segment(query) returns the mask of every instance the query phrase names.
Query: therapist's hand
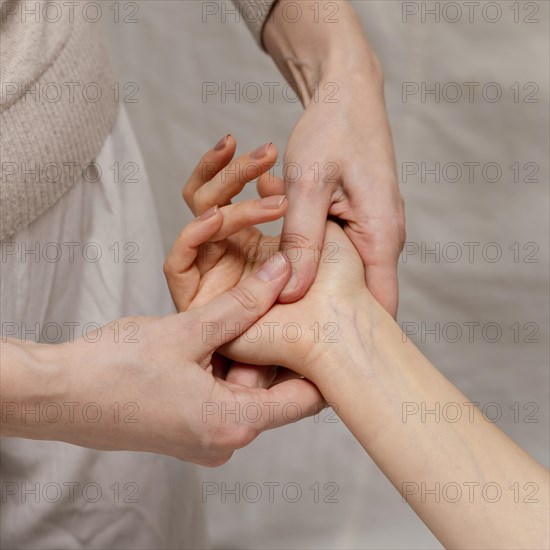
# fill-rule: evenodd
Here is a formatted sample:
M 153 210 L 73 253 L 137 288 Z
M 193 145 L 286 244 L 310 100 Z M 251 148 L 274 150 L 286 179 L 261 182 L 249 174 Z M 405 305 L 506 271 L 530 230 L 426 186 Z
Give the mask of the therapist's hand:
M 346 80 L 335 75 L 334 81 L 345 82 L 339 90 L 339 104 L 310 103 L 291 134 L 284 157 L 287 194 L 289 205 L 283 228 L 281 246 L 293 264 L 293 275 L 281 297 L 281 302 L 292 302 L 304 295 L 314 279 L 317 269 L 314 252 L 322 248 L 327 214 L 338 217 L 345 221 L 344 230 L 355 246 L 363 261 L 367 286 L 373 295 L 390 314 L 396 315 L 398 304 L 397 262 L 405 238 L 403 202 L 398 188 L 393 147 L 382 92 L 382 86 L 358 77 L 354 83 L 348 76 Z M 292 178 L 292 166 L 300 167 L 301 177 Z
M 301 0 L 298 20 L 289 20 L 288 14 L 296 12 L 295 1 L 279 0 L 267 22 L 263 35 L 266 48 L 285 77 L 297 89 L 305 108 L 289 139 L 284 159 L 286 191 L 275 184 L 261 193 L 287 194 L 289 205 L 283 229 L 281 244 L 293 264 L 293 276 L 279 300 L 283 302 L 292 302 L 303 296 L 314 280 L 317 267 L 318 250 L 322 247 L 327 213 L 345 220 L 344 230 L 355 246 L 363 261 L 367 286 L 375 298 L 395 317 L 398 305 L 397 261 L 405 238 L 404 208 L 398 185 L 394 151 L 383 92 L 383 77 L 379 62 L 367 40 L 350 1 Z
M 214 350 L 245 330 L 271 307 L 290 276 L 290 266 L 282 254 L 278 254 L 230 290 L 194 310 L 161 318 L 124 318 L 113 322 L 85 338 L 54 346 L 38 344 L 10 345 L 2 359 L 3 390 L 2 401 L 15 405 L 24 403 L 26 408 L 45 412 L 38 419 L 23 417 L 13 407 L 3 415 L 2 435 L 63 441 L 95 449 L 146 451 L 174 456 L 180 459 L 210 466 L 220 465 L 229 459 L 234 450 L 247 444 L 264 430 L 280 426 L 317 412 L 324 402 L 315 386 L 304 380 L 286 380 L 269 389 L 249 387 L 225 381 L 211 361 Z M 26 353 L 33 358 L 11 370 L 12 360 L 20 360 Z M 56 411 L 63 414 L 54 422 L 50 419 Z

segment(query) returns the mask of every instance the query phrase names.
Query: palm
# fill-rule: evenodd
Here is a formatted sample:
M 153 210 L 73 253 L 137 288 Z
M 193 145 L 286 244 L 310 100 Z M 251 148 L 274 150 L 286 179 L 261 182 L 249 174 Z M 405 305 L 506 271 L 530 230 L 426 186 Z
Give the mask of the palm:
M 248 227 L 227 238 L 216 242 L 208 242 L 200 246 L 195 264 L 196 272 L 200 278 L 196 293 L 189 305 L 189 309 L 198 307 L 233 287 L 240 281 L 261 265 L 278 246 L 279 238 L 264 235 L 257 228 Z
M 226 355 L 237 361 L 260 364 L 279 364 L 301 373 L 303 364 L 312 362 L 312 357 L 320 348 L 314 344 L 321 342 L 337 342 L 339 338 L 339 328 L 333 320 L 337 317 L 335 312 L 342 303 L 349 303 L 349 299 L 343 299 L 350 295 L 354 297 L 365 290 L 363 264 L 354 246 L 341 228 L 333 222 L 328 222 L 325 237 L 325 245 L 322 252 L 316 279 L 304 297 L 298 301 L 291 304 L 277 304 L 241 338 L 226 345 L 220 350 Z M 275 340 L 281 345 L 273 345 Z

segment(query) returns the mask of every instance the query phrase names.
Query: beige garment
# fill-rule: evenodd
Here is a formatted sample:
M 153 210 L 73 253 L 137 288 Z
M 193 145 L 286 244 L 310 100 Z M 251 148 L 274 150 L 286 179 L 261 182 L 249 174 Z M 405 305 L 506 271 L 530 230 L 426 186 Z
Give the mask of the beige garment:
M 31 222 L 52 205 L 74 184 L 79 181 L 82 172 L 91 160 L 96 157 L 114 123 L 118 104 L 121 100 L 121 85 L 116 79 L 98 27 L 107 18 L 137 23 L 140 6 L 136 3 L 61 2 L 56 0 L 0 0 L 0 199 L 0 241 Z M 261 31 L 274 0 L 234 0 L 257 41 L 261 44 Z
M 163 257 L 158 226 L 146 173 L 125 112 L 121 108 L 116 125 L 88 173 L 88 181 L 77 182 L 55 205 L 17 234 L 1 243 L 1 321 L 3 334 L 50 343 L 71 339 L 69 322 L 77 338 L 94 326 L 127 315 L 162 315 L 173 311 L 162 273 Z M 3 437 L 0 441 L 1 510 L 0 521 L 0 544 L 1 548 L 102 549 L 159 549 L 204 548 L 206 543 L 196 466 L 151 453 L 101 452 L 58 442 L 38 441 Z M 120 403 L 120 419 L 136 412 Z M 75 414 L 84 414 L 85 403 L 74 409 Z M 93 405 L 85 414 L 92 420 Z M 115 414 L 104 409 L 101 414 Z
M 97 24 L 86 22 L 80 9 L 73 5 L 74 15 L 68 13 L 69 3 L 55 2 L 21 2 L 3 2 L 0 6 L 2 16 L 0 20 L 0 156 L 2 160 L 0 167 L 0 239 L 4 239 L 30 223 L 52 205 L 74 184 L 80 180 L 82 172 L 90 161 L 96 157 L 113 125 L 116 115 L 117 103 L 113 87 L 116 81 Z M 48 22 L 47 8 L 48 4 L 59 7 L 63 16 L 56 22 Z M 38 10 L 36 18 L 28 13 L 33 8 Z

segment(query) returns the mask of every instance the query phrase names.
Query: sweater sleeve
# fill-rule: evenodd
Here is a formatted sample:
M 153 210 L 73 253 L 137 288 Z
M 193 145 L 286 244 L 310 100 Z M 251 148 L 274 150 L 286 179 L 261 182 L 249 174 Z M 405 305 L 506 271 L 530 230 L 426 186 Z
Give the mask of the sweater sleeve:
M 270 13 L 277 1 L 278 0 L 232 0 L 242 16 L 257 42 L 263 50 L 264 48 L 262 40 L 262 31 Z

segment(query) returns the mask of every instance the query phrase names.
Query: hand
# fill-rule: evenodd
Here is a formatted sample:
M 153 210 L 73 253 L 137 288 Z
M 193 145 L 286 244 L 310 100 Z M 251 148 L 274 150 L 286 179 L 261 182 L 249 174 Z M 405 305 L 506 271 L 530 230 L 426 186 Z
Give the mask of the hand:
M 397 261 L 405 239 L 405 229 L 403 203 L 398 187 L 394 152 L 383 93 L 383 77 L 380 64 L 365 36 L 358 18 L 350 2 L 334 2 L 314 0 L 301 0 L 301 20 L 290 22 L 285 15 L 290 0 L 279 0 L 265 26 L 263 37 L 266 48 L 287 80 L 297 91 L 305 107 L 305 111 L 291 134 L 284 157 L 286 190 L 289 206 L 283 229 L 281 245 L 293 263 L 293 275 L 279 301 L 292 302 L 303 296 L 315 278 L 317 250 L 321 248 L 327 214 L 338 217 L 345 222 L 344 230 L 359 252 L 364 265 L 367 286 L 377 300 L 395 317 L 398 304 Z M 272 195 L 286 192 L 283 187 L 270 186 Z
M 267 197 L 261 200 L 251 200 L 232 205 L 231 200 L 240 193 L 246 184 L 258 177 L 269 179 L 267 172 L 274 164 L 277 158 L 277 150 L 273 144 L 267 144 L 231 163 L 236 147 L 236 140 L 229 135 L 202 157 L 183 189 L 183 197 L 192 212 L 199 218 L 184 229 L 174 244 L 164 264 L 164 271 L 175 306 L 179 312 L 199 306 L 232 287 L 278 249 L 279 239 L 263 235 L 254 225 L 279 219 L 285 214 L 287 207 L 286 197 L 282 195 Z M 211 217 L 207 223 L 199 223 L 205 218 Z M 189 241 L 188 235 L 194 236 Z
M 292 304 L 276 304 L 241 336 L 221 347 L 219 352 L 240 363 L 251 365 L 281 365 L 317 383 L 321 375 L 320 368 L 333 368 L 330 364 L 317 360 L 329 351 L 331 356 L 337 356 L 335 349 L 342 341 L 341 327 L 344 319 L 349 327 L 348 317 L 359 301 L 369 314 L 376 315 L 378 306 L 366 288 L 362 263 L 356 249 L 340 227 L 333 222 L 328 222 L 324 236 L 325 244 L 319 263 L 319 267 L 315 281 L 303 298 Z M 186 279 L 191 283 L 197 272 L 199 278 L 194 285 L 196 291 L 194 299 L 201 301 L 203 288 L 209 297 L 216 287 L 204 284 L 210 272 L 202 272 L 199 249 L 208 244 L 208 235 L 201 230 L 198 222 L 191 222 L 182 232 L 169 258 L 169 264 L 180 271 L 178 283 L 187 287 Z M 245 266 L 239 266 L 238 272 L 248 272 L 255 263 L 249 259 Z M 222 266 L 236 266 L 238 262 L 224 257 L 220 262 Z M 174 284 L 175 278 L 172 274 L 167 277 Z M 242 366 L 243 370 L 252 368 Z
M 165 262 L 164 271 L 176 309 L 180 312 L 189 310 L 199 306 L 231 288 L 274 253 L 279 248 L 279 239 L 263 235 L 254 225 L 278 219 L 286 213 L 287 203 L 285 195 L 266 197 L 262 200 L 253 200 L 231 205 L 231 200 L 241 192 L 245 184 L 259 176 L 259 181 L 270 182 L 272 177 L 267 172 L 274 164 L 277 158 L 277 150 L 271 143 L 262 146 L 252 153 L 244 155 L 232 162 L 236 147 L 236 140 L 229 134 L 202 157 L 183 189 L 183 197 L 192 212 L 201 217 L 184 229 L 174 244 Z M 278 372 L 276 367 L 271 365 L 264 366 L 233 364 L 226 366 L 225 380 L 254 387 L 270 387 L 274 381 L 292 377 L 290 373 Z M 204 216 L 213 216 L 207 223 L 199 223 Z M 215 209 L 219 204 L 221 212 Z M 276 185 L 281 186 L 281 180 Z
M 70 422 L 65 414 L 61 422 L 45 422 L 39 427 L 32 422 L 18 421 L 15 415 L 3 426 L 3 434 L 38 439 L 54 439 L 97 449 L 146 451 L 174 456 L 180 459 L 210 466 L 220 465 L 229 459 L 234 450 L 248 444 L 262 431 L 289 423 L 318 411 L 324 402 L 315 386 L 304 380 L 287 380 L 267 389 L 234 384 L 214 376 L 215 365 L 211 361 L 213 351 L 252 324 L 269 309 L 288 280 L 291 266 L 279 252 L 273 259 L 229 291 L 192 311 L 161 318 L 125 318 L 112 323 L 85 338 L 57 346 L 34 345 L 32 355 L 51 373 L 48 383 L 32 391 L 32 398 L 43 395 L 51 417 L 52 403 L 60 403 L 58 410 L 71 403 L 79 404 Z M 195 223 L 212 227 L 216 217 Z M 83 404 L 94 403 L 86 416 L 81 413 Z M 120 419 L 114 418 L 115 404 L 119 404 Z M 292 403 L 292 416 L 284 407 Z M 19 381 L 10 388 L 22 387 Z M 102 414 L 96 419 L 98 409 Z
M 289 205 L 283 229 L 281 244 L 282 250 L 288 250 L 289 260 L 301 256 L 293 264 L 294 276 L 280 298 L 281 302 L 292 302 L 304 295 L 314 279 L 317 268 L 311 249 L 322 245 L 327 213 L 345 221 L 344 230 L 359 252 L 364 265 L 367 286 L 373 295 L 391 315 L 396 316 L 398 304 L 397 262 L 405 239 L 403 202 L 398 187 L 393 146 L 383 98 L 382 85 L 357 77 L 351 80 L 349 75 L 333 75 L 332 82 L 339 83 L 338 104 L 310 102 L 290 137 L 285 154 L 284 165 L 300 167 L 301 177 L 287 181 L 294 171 L 285 169 L 287 180 L 286 189 Z M 274 194 L 283 190 L 273 189 Z
M 200 305 L 225 291 L 254 269 L 258 262 L 268 261 L 279 245 L 279 237 L 267 237 L 249 224 L 258 214 L 257 200 L 231 205 L 230 200 L 241 191 L 246 182 L 242 179 L 227 185 L 228 175 L 239 173 L 235 166 L 249 162 L 246 156 L 224 168 L 230 161 L 236 145 L 231 137 L 227 139 L 224 158 L 215 162 L 224 153 L 212 149 L 201 159 L 183 192 L 186 201 L 196 213 L 217 204 L 224 204 L 208 222 L 194 221 L 184 228 L 165 261 L 165 274 L 178 311 L 184 311 Z M 323 248 L 320 263 L 322 272 L 305 298 L 294 304 L 276 307 L 265 318 L 267 325 L 253 327 L 240 341 L 241 345 L 233 344 L 223 349 L 225 353 L 233 352 L 238 361 L 248 363 L 229 370 L 228 377 L 241 376 L 258 377 L 258 365 L 283 365 L 304 375 L 310 370 L 303 363 L 312 348 L 321 349 L 315 343 L 335 343 L 338 339 L 338 322 L 333 312 L 328 315 L 322 307 L 327 297 L 341 291 L 342 296 L 351 294 L 353 301 L 362 291 L 367 294 L 361 261 L 354 247 L 336 224 L 330 223 L 326 228 L 329 239 Z M 281 341 L 281 330 L 296 321 L 303 336 L 295 345 L 286 346 Z M 258 183 L 261 194 L 267 194 L 272 178 L 261 176 Z M 252 340 L 248 336 L 259 329 L 263 333 L 256 346 L 245 345 Z M 283 214 L 287 206 L 283 203 L 273 217 Z M 276 151 L 266 165 L 276 162 Z M 251 250 L 251 244 L 255 254 L 247 254 L 246 249 Z M 214 169 L 203 178 L 209 166 Z M 284 185 L 280 180 L 275 186 Z M 276 331 L 279 335 L 275 344 Z

